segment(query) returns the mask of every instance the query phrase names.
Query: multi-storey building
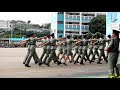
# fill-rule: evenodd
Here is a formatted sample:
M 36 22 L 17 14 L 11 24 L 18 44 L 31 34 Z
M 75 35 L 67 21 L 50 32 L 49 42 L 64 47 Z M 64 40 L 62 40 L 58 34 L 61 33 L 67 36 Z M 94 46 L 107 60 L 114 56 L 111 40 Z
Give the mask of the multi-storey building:
M 55 33 L 55 35 L 56 39 L 59 35 L 63 35 L 61 36 L 66 37 L 68 35 L 73 35 L 71 36 L 77 35 L 84 34 L 88 32 L 89 30 L 89 23 L 92 18 L 97 16 L 98 15 L 106 15 L 106 13 L 104 12 L 53 12 L 51 18 L 51 30 L 53 31 L 50 31 Z

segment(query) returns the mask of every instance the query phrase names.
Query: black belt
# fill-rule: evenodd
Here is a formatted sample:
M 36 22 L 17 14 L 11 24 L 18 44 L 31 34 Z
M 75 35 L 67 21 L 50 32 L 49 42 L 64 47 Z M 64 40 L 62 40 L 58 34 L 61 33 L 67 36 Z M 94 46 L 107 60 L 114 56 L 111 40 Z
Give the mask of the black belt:
M 34 44 L 27 44 L 30 45 L 36 45 Z

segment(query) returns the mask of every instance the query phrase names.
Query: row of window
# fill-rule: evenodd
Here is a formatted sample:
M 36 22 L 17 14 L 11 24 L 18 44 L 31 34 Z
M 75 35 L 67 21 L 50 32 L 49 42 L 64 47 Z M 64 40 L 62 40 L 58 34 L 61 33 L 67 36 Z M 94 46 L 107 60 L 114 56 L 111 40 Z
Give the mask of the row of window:
M 66 30 L 68 28 L 80 28 L 80 25 L 68 25 L 70 24 L 66 25 L 65 26 Z
M 80 13 L 76 13 L 66 12 L 67 15 L 80 15 Z
M 81 18 L 79 17 L 81 16 L 71 15 L 66 15 L 66 17 L 65 15 L 66 19 L 72 18 L 77 19 Z M 83 20 L 85 18 L 91 19 L 95 16 L 82 16 Z
M 57 33 L 63 33 L 63 31 L 59 31 L 58 29 Z
M 61 21 L 57 21 L 58 24 L 63 24 L 65 22 Z
M 82 20 L 90 20 L 94 17 L 87 16 L 82 16 Z
M 82 30 L 89 30 L 89 26 L 87 25 L 83 25 L 82 28 Z
M 58 14 L 64 14 L 64 12 L 58 12 Z
M 94 17 L 89 17 L 83 16 L 82 19 L 84 21 L 89 21 Z M 79 24 L 79 22 L 66 22 L 66 24 Z M 65 22 L 61 21 L 57 21 L 58 24 L 63 24 Z
M 78 16 L 74 15 L 65 15 L 66 19 L 70 18 L 79 19 L 80 18 L 79 14 Z

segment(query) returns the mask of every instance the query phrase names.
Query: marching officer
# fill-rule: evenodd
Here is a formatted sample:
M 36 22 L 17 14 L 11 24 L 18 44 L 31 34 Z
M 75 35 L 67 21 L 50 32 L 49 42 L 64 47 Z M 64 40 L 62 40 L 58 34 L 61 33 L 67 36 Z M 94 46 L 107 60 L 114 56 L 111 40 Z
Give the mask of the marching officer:
M 23 44 L 22 45 L 27 43 L 28 44 L 28 48 L 27 55 L 26 55 L 24 60 L 23 63 L 24 64 L 25 64 L 27 59 L 30 52 L 30 45 L 29 44 L 30 40 L 29 39 L 26 41 L 19 42 Z M 30 36 L 30 34 L 27 34 L 27 38 L 31 37 Z M 37 64 L 36 60 L 35 63 L 36 64 Z
M 84 37 L 83 44 L 83 53 L 81 59 L 80 64 L 84 65 L 83 60 L 84 58 L 85 60 L 85 55 L 87 59 L 86 62 L 87 60 L 91 63 L 87 53 L 88 45 L 87 35 L 82 36 Z
M 78 61 L 80 57 L 81 58 L 82 53 L 83 54 L 82 50 L 83 48 L 83 44 L 82 35 L 80 35 L 79 37 L 78 35 L 79 41 L 75 43 L 79 43 L 79 50 L 78 48 L 79 51 L 78 56 L 77 56 L 75 61 L 74 64 L 79 63 Z
M 60 59 L 61 62 L 62 58 L 65 60 L 67 53 L 67 45 L 66 38 L 63 38 L 63 40 L 61 44 L 63 45 L 63 55 Z
M 116 65 L 117 63 L 119 51 L 118 52 L 119 44 L 119 32 L 115 30 L 113 30 L 112 34 L 112 38 L 107 48 L 108 58 L 109 74 L 108 78 L 115 78 L 115 75 L 114 68 L 115 70 L 118 78 L 119 76 L 119 71 Z
M 47 45 L 44 45 L 43 47 L 43 51 L 41 56 L 39 60 L 40 62 L 38 63 L 39 65 L 39 67 L 42 63 L 41 62 L 43 58 L 45 55 L 47 51 Z M 43 41 L 42 39 L 42 44 L 41 44 L 37 46 L 41 46 L 47 42 L 47 36 L 42 37 L 45 39 Z
M 72 40 L 70 35 L 68 35 L 67 38 L 66 43 L 67 41 L 67 54 L 65 60 L 66 61 L 62 64 L 67 65 L 66 62 L 68 58 L 70 63 L 74 61 L 73 58 L 72 47 L 72 43 L 73 45 L 74 40 Z M 69 56 L 71 56 L 71 61 L 69 57 Z
M 63 54 L 63 45 L 61 43 L 62 43 L 62 38 L 62 34 L 61 36 L 60 34 L 59 39 L 61 39 L 61 40 L 60 40 L 57 42 L 61 44 L 62 45 L 59 45 L 58 56 L 59 59 L 59 56 Z
M 105 51 L 104 51 L 106 44 L 107 40 L 105 39 L 104 38 L 102 34 L 100 37 L 101 39 L 99 45 L 100 43 L 99 51 L 100 49 L 100 54 L 99 55 L 97 64 L 103 64 L 99 61 L 103 60 L 101 58 L 103 55 L 104 60 L 107 62 L 105 55 Z
M 35 36 L 34 32 L 31 32 L 28 40 L 26 40 L 27 43 L 29 41 L 30 48 L 29 46 L 30 50 L 30 51 L 27 59 L 25 65 L 27 67 L 32 67 L 30 66 L 29 65 L 30 61 L 32 57 L 33 57 L 33 58 L 36 62 L 37 64 L 39 61 L 39 59 L 36 52 L 36 41 L 43 39 L 41 38 L 43 37 L 39 38 L 35 38 Z
M 98 47 L 99 49 L 99 38 L 98 40 L 99 37 L 95 35 L 92 37 L 94 37 L 93 41 L 95 41 L 93 43 L 94 47 L 93 48 L 94 50 L 93 55 L 91 59 L 91 62 L 95 62 L 92 60 L 95 60 L 95 56 L 96 54 L 99 58 Z
M 46 50 L 47 50 L 44 58 L 42 62 L 42 64 L 45 64 L 47 59 L 48 58 L 51 51 L 51 47 L 50 43 L 51 37 L 49 34 L 47 37 L 47 42 L 43 44 L 43 46 L 46 45 Z M 39 67 L 41 65 L 40 63 Z
M 58 61 L 58 58 L 55 51 L 56 49 L 56 42 L 59 40 L 55 39 L 54 33 L 50 35 L 52 36 L 50 37 L 52 37 L 50 45 L 51 45 L 51 49 L 50 54 L 46 61 L 46 65 L 49 66 L 50 66 L 49 64 L 53 59 L 55 63 L 56 61 L 58 65 L 63 63 L 59 62 L 61 61 Z
M 73 56 L 73 59 L 76 55 L 77 54 L 79 53 L 78 48 L 79 50 L 79 43 L 75 43 L 79 41 L 79 40 L 78 36 L 75 36 L 74 38 L 75 42 L 74 47 L 75 45 L 75 52 Z
M 93 39 L 92 41 L 93 37 L 94 36 L 90 36 L 89 43 L 89 51 L 88 56 L 90 59 L 90 55 L 93 55 Z

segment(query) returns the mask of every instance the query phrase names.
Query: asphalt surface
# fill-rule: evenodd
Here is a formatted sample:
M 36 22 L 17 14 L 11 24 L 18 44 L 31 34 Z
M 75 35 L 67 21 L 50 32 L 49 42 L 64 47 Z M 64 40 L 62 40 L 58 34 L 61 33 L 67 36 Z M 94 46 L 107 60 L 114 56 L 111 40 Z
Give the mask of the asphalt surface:
M 85 65 L 80 65 L 79 63 L 74 65 L 75 64 L 67 62 L 67 66 L 64 66 L 63 64 L 59 66 L 58 65 L 53 63 L 53 62 L 50 63 L 50 67 L 49 67 L 45 65 L 39 66 L 36 64 L 34 64 L 34 60 L 32 59 L 30 62 L 30 68 L 26 67 L 22 64 L 25 56 L 27 52 L 27 48 L 0 48 L 0 78 L 107 78 L 108 72 L 108 63 L 107 65 L 105 61 L 102 61 L 103 64 L 96 64 L 96 62 L 94 62 L 91 64 L 88 63 L 90 62 L 85 62 Z M 42 48 L 37 48 L 36 50 L 39 57 L 41 56 L 42 52 Z

